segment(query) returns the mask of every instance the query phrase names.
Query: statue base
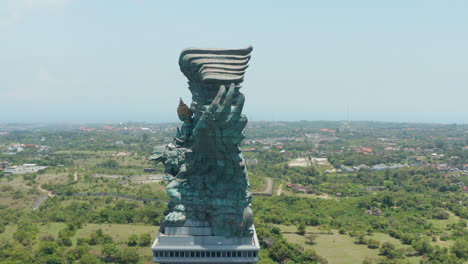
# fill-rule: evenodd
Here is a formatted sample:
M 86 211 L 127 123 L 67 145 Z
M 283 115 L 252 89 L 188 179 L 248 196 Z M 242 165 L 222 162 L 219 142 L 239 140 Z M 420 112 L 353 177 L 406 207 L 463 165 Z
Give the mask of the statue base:
M 260 249 L 257 236 L 254 227 L 254 234 L 250 237 L 235 237 L 213 236 L 211 228 L 207 222 L 198 221 L 194 221 L 187 219 L 183 227 L 165 227 L 165 234 L 160 233 L 154 242 L 152 246 L 154 257 L 154 261 L 163 264 L 176 263 L 181 264 L 204 263 L 211 263 L 222 264 L 227 263 L 250 264 L 254 264 L 258 262 L 258 252 Z

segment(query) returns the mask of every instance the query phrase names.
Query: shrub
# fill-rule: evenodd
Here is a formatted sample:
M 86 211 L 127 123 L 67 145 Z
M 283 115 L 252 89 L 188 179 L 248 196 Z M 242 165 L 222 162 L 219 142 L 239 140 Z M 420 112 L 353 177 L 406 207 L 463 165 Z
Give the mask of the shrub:
M 367 244 L 368 248 L 375 249 L 379 248 L 380 242 L 380 241 L 372 239 L 369 239 L 367 242 Z

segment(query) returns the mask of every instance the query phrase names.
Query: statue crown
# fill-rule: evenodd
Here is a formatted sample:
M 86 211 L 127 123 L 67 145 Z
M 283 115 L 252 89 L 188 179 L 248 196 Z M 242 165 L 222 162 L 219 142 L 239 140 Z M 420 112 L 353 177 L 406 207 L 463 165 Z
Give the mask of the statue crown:
M 190 117 L 194 114 L 192 112 L 189 108 L 183 101 L 181 97 L 180 99 L 179 106 L 178 105 L 177 112 L 179 116 Z

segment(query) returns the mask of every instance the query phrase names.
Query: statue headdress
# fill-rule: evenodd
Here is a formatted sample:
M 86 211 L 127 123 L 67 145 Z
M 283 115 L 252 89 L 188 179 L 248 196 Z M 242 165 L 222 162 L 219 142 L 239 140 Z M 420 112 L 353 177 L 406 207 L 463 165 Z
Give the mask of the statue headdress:
M 187 105 L 183 102 L 182 98 L 180 98 L 179 107 L 178 105 L 177 112 L 179 116 L 187 117 L 191 117 L 193 113 L 192 112 Z

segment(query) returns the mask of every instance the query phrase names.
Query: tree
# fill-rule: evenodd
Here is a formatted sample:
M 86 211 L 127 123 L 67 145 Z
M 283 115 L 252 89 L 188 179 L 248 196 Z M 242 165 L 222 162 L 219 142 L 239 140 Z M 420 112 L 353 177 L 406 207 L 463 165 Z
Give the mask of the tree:
M 372 239 L 369 239 L 367 242 L 367 244 L 368 248 L 375 249 L 379 248 L 380 242 L 380 241 Z
M 314 234 L 311 234 L 307 235 L 304 237 L 306 241 L 306 244 L 312 245 L 316 243 L 314 242 L 315 240 L 316 238 L 317 240 L 318 236 L 319 235 Z
M 284 259 L 289 258 L 293 255 L 293 251 L 289 248 L 287 242 L 282 239 L 278 239 L 280 240 L 275 241 L 270 250 L 270 257 L 278 263 L 283 261 Z
M 57 251 L 58 247 L 57 243 L 53 241 L 41 241 L 39 244 L 39 254 L 42 255 L 51 255 L 55 253 Z
M 108 243 L 103 245 L 101 251 L 102 255 L 104 255 L 104 258 L 106 262 L 114 262 L 120 258 L 120 252 L 116 245 L 112 243 Z
M 297 233 L 300 235 L 304 235 L 306 232 L 306 227 L 304 223 L 302 221 L 297 227 Z
M 395 245 L 389 242 L 384 242 L 381 246 L 379 250 L 379 251 L 381 255 L 389 257 L 394 255 L 395 253 Z
M 434 250 L 434 249 L 427 240 L 422 240 L 424 239 L 416 241 L 412 243 L 412 245 L 415 250 L 421 255 L 427 255 L 433 252 Z
M 457 240 L 451 248 L 451 252 L 455 254 L 458 258 L 465 260 L 468 260 L 468 242 L 467 240 L 459 239 L 461 240 Z
M 151 234 L 147 233 L 144 233 L 140 235 L 139 240 L 138 242 L 139 246 L 143 247 L 148 246 L 150 245 L 152 241 L 152 237 Z
M 133 247 L 137 246 L 138 244 L 138 236 L 135 234 L 133 234 L 129 236 L 127 243 L 128 246 Z
M 135 248 L 124 248 L 122 252 L 119 263 L 124 264 L 135 264 L 139 263 L 139 255 Z
M 113 160 L 108 160 L 103 162 L 102 162 L 98 164 L 98 167 L 101 167 L 111 169 L 118 169 L 119 167 L 119 163 L 117 161 Z
M 53 255 L 45 255 L 41 257 L 38 258 L 36 263 L 57 264 L 61 264 L 65 263 L 65 260 L 61 257 L 55 254 L 51 254 Z
M 99 259 L 95 256 L 90 254 L 84 254 L 79 261 L 79 264 L 98 264 L 100 263 Z
M 451 216 L 450 215 L 447 211 L 442 208 L 434 208 L 431 213 L 432 214 L 432 218 L 438 219 L 442 220 L 447 219 Z

